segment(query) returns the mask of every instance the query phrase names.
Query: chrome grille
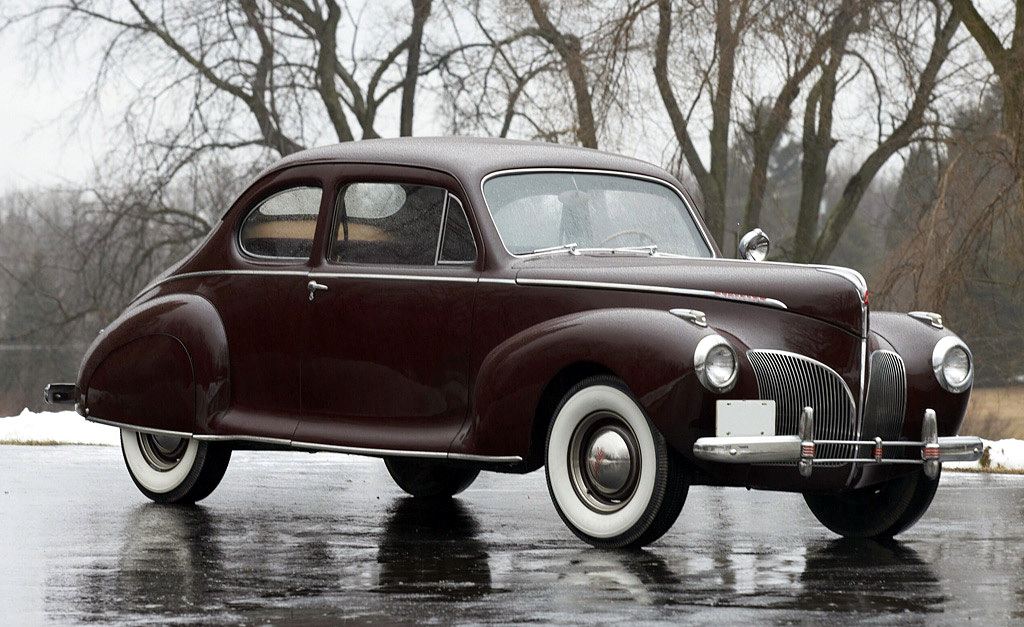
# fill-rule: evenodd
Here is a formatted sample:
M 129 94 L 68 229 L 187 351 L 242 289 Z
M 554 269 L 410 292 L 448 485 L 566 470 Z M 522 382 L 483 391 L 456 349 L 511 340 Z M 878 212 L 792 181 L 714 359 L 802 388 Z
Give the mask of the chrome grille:
M 794 353 L 770 350 L 751 350 L 746 354 L 756 374 L 760 399 L 776 401 L 776 435 L 796 435 L 798 431 L 798 421 L 802 408 L 808 406 L 814 409 L 814 439 L 854 440 L 856 434 L 855 405 L 853 397 L 847 385 L 835 371 L 820 362 Z M 852 457 L 856 447 L 848 445 L 821 445 L 816 455 L 821 458 Z
M 863 439 L 872 439 L 878 436 L 885 440 L 898 440 L 901 435 L 906 406 L 906 370 L 902 358 L 894 352 L 885 350 L 878 350 L 872 353 L 870 361 L 870 377 L 867 388 L 863 426 L 861 434 Z

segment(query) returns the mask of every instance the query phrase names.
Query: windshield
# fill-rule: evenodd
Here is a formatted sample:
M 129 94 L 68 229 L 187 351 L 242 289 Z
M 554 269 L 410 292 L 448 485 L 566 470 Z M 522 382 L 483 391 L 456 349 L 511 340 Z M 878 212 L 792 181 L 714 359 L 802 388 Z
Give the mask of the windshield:
M 486 181 L 483 188 L 485 199 L 505 247 L 513 254 L 544 252 L 548 249 L 576 252 L 596 251 L 670 254 L 708 258 L 712 253 L 678 193 L 666 185 L 629 176 L 570 172 L 531 172 L 500 175 Z

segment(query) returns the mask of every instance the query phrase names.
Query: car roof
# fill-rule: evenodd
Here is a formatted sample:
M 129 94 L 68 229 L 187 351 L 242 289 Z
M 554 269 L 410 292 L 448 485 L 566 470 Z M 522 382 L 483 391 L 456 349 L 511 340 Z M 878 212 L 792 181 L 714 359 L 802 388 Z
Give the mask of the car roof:
M 449 173 L 466 183 L 475 182 L 495 171 L 526 168 L 566 168 L 622 171 L 650 176 L 665 180 L 679 186 L 678 181 L 663 169 L 640 160 L 597 150 L 552 143 L 492 138 L 456 137 L 404 137 L 353 141 L 304 150 L 284 157 L 263 171 L 258 178 L 293 165 L 322 162 L 376 163 L 425 167 Z

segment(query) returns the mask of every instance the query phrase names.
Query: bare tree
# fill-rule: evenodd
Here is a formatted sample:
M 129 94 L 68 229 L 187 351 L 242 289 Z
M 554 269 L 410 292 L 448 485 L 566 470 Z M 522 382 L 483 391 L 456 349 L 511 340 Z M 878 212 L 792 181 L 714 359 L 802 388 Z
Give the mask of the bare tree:
M 1024 3 L 1018 0 L 1013 3 L 1012 18 L 997 16 L 990 22 L 983 18 L 971 0 L 950 0 L 953 10 L 963 22 L 971 36 L 981 49 L 999 80 L 1003 99 L 1003 129 L 1014 165 L 1020 178 L 1019 187 L 1021 198 L 1024 204 Z M 1008 44 L 1004 46 L 1003 39 L 997 32 L 1002 24 L 1012 23 Z
M 443 56 L 444 95 L 453 116 L 453 130 L 507 136 L 518 130 L 520 135 L 550 141 L 567 141 L 595 149 L 602 142 L 601 137 L 613 116 L 629 116 L 624 100 L 629 95 L 632 76 L 630 58 L 644 47 L 634 39 L 638 20 L 651 4 L 651 0 L 611 0 L 595 3 L 524 1 L 515 3 L 472 1 L 449 8 L 452 24 L 473 23 L 476 31 Z
M 705 219 L 713 237 L 722 242 L 724 234 L 726 193 L 729 173 L 730 133 L 733 116 L 733 99 L 736 64 L 740 46 L 747 29 L 755 22 L 755 13 L 764 7 L 753 0 L 723 0 L 710 3 L 698 3 L 695 12 L 704 11 L 714 18 L 714 55 L 708 58 L 709 64 L 703 72 L 702 83 L 686 114 L 683 110 L 676 96 L 669 73 L 670 54 L 669 49 L 674 29 L 672 0 L 658 0 L 658 31 L 655 50 L 654 71 L 657 86 L 682 153 L 701 190 L 705 206 Z M 710 165 L 706 166 L 698 151 L 690 129 L 690 116 L 706 86 L 708 88 L 712 121 L 708 137 L 710 148 Z
M 921 14 L 916 11 L 899 11 L 885 15 L 879 14 L 874 17 L 884 26 L 878 29 L 902 58 L 906 81 L 910 88 L 913 100 L 907 110 L 890 113 L 891 119 L 888 125 L 882 122 L 883 92 L 878 94 L 879 109 L 878 144 L 861 162 L 855 173 L 845 183 L 841 196 L 827 215 L 819 234 L 818 229 L 819 213 L 817 204 L 826 181 L 825 171 L 821 164 L 827 162 L 831 146 L 830 128 L 835 102 L 836 78 L 828 66 L 809 99 L 807 109 L 818 109 L 818 123 L 814 124 L 812 118 L 805 117 L 805 146 L 813 146 L 814 152 L 806 157 L 812 166 L 805 170 L 804 191 L 812 197 L 810 202 L 803 204 L 795 240 L 795 261 L 827 262 L 857 210 L 866 191 L 880 170 L 892 156 L 909 145 L 924 126 L 942 68 L 949 56 L 953 38 L 961 22 L 954 12 L 945 13 L 936 1 L 933 12 Z M 932 30 L 930 48 L 924 65 L 917 70 L 917 42 L 928 29 Z M 864 55 L 858 55 L 857 59 L 860 63 Z
M 262 146 L 280 155 L 292 153 L 332 132 L 338 142 L 357 138 L 378 137 L 378 113 L 391 96 L 400 95 L 401 107 L 395 132 L 411 135 L 419 77 L 432 69 L 419 66 L 425 27 L 431 12 L 431 0 L 409 0 L 411 19 L 387 14 L 398 5 L 363 5 L 356 13 L 350 5 L 331 0 L 241 0 L 237 3 L 214 0 L 166 3 L 155 0 L 82 0 L 48 4 L 10 19 L 14 22 L 33 21 L 42 44 L 67 43 L 85 32 L 105 34 L 106 44 L 95 90 L 100 91 L 116 76 L 142 72 L 138 89 L 128 107 L 134 133 L 146 128 L 144 139 L 153 147 L 180 158 L 192 158 L 206 151 Z M 363 12 L 372 9 L 378 21 L 375 28 L 363 27 Z M 387 24 L 401 25 L 396 38 Z M 165 120 L 158 114 L 170 109 L 175 112 Z

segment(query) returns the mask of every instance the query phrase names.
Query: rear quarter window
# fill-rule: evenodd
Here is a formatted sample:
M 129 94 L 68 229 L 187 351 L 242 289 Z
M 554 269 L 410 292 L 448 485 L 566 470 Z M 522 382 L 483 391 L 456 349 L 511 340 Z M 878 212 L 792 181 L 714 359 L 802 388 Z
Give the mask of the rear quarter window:
M 257 257 L 281 259 L 306 259 L 310 257 L 323 191 L 318 187 L 296 187 L 279 192 L 259 203 L 245 218 L 239 234 L 239 245 L 244 252 Z

